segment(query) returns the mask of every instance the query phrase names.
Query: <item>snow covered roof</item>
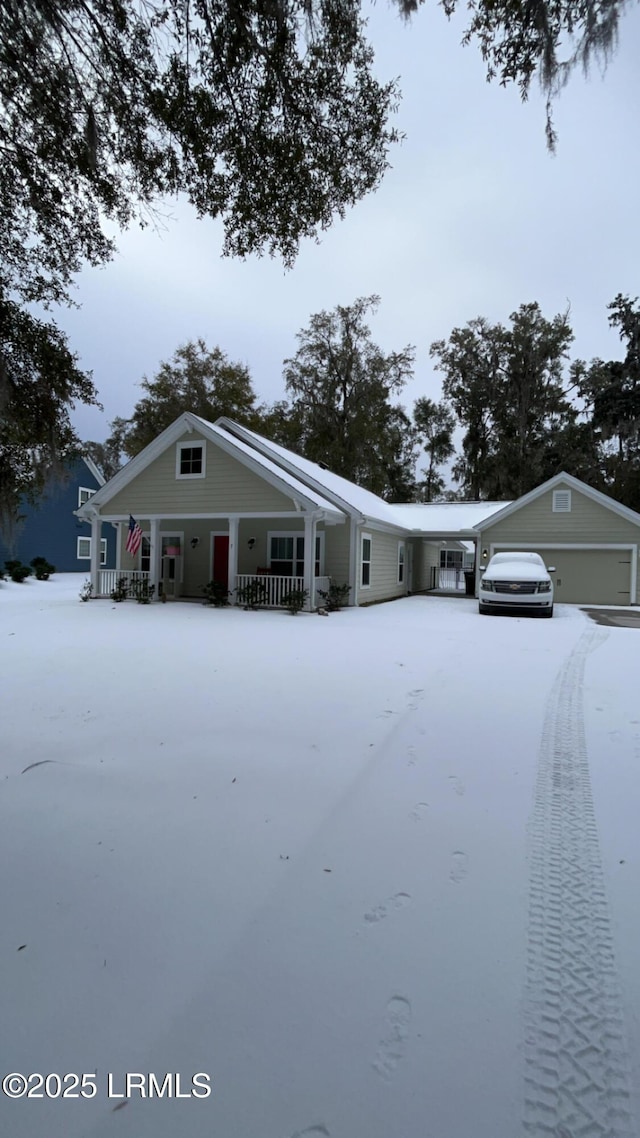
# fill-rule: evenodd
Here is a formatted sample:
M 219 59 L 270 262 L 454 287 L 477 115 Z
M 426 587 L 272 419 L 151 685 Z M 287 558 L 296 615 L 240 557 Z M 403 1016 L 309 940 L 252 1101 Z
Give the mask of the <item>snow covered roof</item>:
M 463 533 L 471 533 L 474 527 L 511 503 L 503 501 L 499 502 L 487 502 L 468 501 L 466 502 L 454 502 L 415 504 L 401 504 L 388 507 L 396 512 L 400 525 L 415 532 L 436 537 L 453 536 Z
M 235 438 L 231 439 L 229 433 L 199 417 L 189 413 L 184 413 L 92 496 L 90 501 L 75 512 L 80 516 L 89 516 L 90 511 L 103 506 L 187 430 L 192 430 L 197 425 L 206 437 L 219 444 L 226 451 L 242 455 L 246 465 L 260 473 L 281 490 L 287 491 L 295 498 L 325 512 L 334 522 L 344 521 L 344 512 L 320 493 L 295 476 L 295 471 L 290 473 L 253 447 Z
M 273 459 L 281 470 L 298 471 L 304 480 L 310 479 L 319 487 L 335 497 L 352 512 L 356 512 L 367 518 L 398 528 L 406 528 L 405 524 L 395 511 L 399 508 L 391 505 L 373 493 L 303 457 L 225 418 L 218 419 L 215 425 L 207 424 L 207 426 L 222 429 L 233 437 L 235 441 L 243 440 L 260 453 Z
M 462 533 L 475 536 L 472 528 L 511 503 L 505 502 L 464 502 L 417 504 L 389 504 L 373 493 L 305 458 L 224 417 L 211 424 L 201 421 L 211 429 L 219 429 L 231 435 L 236 443 L 243 441 L 251 448 L 272 459 L 283 469 L 299 474 L 304 481 L 310 479 L 329 494 L 334 496 L 352 512 L 356 512 L 367 519 L 416 533 L 437 537 L 456 536 Z

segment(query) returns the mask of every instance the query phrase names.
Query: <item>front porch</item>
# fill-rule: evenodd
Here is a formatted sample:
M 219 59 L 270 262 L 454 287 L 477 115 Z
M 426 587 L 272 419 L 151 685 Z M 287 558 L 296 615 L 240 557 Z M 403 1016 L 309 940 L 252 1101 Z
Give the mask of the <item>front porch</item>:
M 241 605 L 248 603 L 253 607 L 275 609 L 287 607 L 285 598 L 292 591 L 305 590 L 304 577 L 268 574 L 263 572 L 254 574 L 236 574 L 235 583 L 230 590 L 229 603 Z M 98 587 L 94 594 L 97 598 L 109 598 L 120 580 L 125 582 L 129 591 L 136 583 L 146 581 L 150 583 L 150 571 L 121 569 L 101 570 L 98 575 Z M 319 594 L 319 590 L 328 591 L 331 581 L 331 577 L 323 575 L 314 578 L 310 605 L 314 609 L 323 606 L 323 599 Z M 182 594 L 179 588 L 167 589 L 165 583 L 162 579 L 159 583 L 157 599 L 161 600 L 164 593 L 168 599 L 193 601 L 199 598 Z

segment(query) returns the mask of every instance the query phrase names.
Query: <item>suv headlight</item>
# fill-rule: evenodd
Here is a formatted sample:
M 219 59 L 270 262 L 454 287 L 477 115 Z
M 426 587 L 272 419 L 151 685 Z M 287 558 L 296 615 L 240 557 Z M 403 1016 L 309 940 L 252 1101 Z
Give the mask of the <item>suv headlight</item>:
M 542 593 L 545 592 L 549 592 L 551 588 L 551 582 L 549 581 L 538 582 L 538 592 Z
M 480 585 L 481 589 L 485 591 L 494 591 L 494 584 L 492 580 L 488 580 L 482 579 Z

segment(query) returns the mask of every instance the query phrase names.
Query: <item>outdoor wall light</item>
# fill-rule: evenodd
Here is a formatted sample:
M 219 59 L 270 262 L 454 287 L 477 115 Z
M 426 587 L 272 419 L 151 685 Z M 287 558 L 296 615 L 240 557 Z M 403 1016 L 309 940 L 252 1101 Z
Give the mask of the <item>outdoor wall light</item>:
M 190 542 L 191 548 L 194 549 L 198 546 L 200 540 L 199 537 L 193 537 Z
M 249 550 L 253 550 L 255 543 L 255 538 L 250 538 L 248 541 L 248 546 Z
M 488 555 L 488 551 L 487 549 L 483 549 L 482 552 L 482 558 L 485 559 L 486 559 Z

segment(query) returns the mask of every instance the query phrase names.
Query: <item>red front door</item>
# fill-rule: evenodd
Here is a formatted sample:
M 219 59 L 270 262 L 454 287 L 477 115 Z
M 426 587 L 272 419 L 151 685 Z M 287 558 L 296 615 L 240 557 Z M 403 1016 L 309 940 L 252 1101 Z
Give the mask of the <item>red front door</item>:
M 225 535 L 222 535 L 213 537 L 213 559 L 212 576 L 213 580 L 228 587 L 228 569 L 229 537 Z

